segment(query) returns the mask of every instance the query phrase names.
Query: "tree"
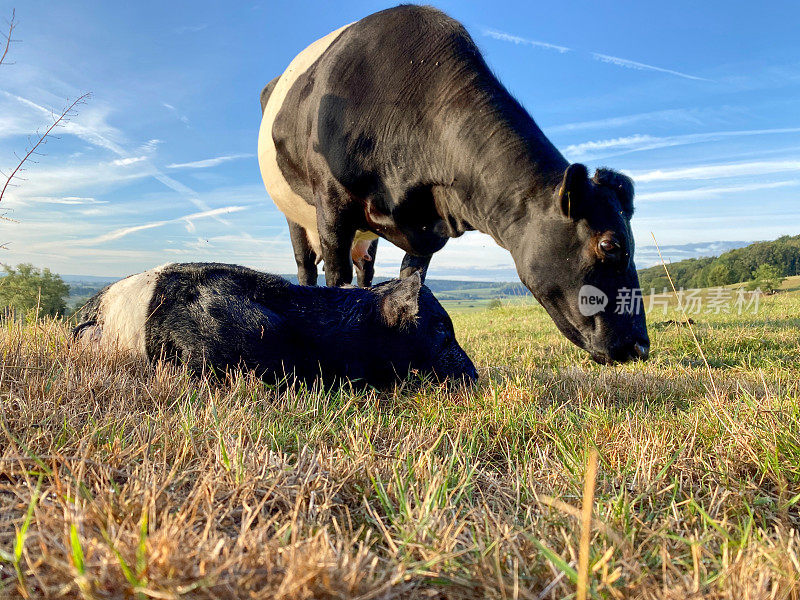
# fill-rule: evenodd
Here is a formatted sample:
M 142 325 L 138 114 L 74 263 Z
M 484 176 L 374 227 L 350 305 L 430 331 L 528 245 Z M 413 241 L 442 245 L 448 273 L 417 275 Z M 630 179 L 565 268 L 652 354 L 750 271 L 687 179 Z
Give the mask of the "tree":
M 757 288 L 764 292 L 770 293 L 776 291 L 780 286 L 782 282 L 785 278 L 782 274 L 780 269 L 772 265 L 766 264 L 761 264 L 753 273 L 753 280 L 749 283 L 747 287 L 752 290 Z
M 714 287 L 723 286 L 733 282 L 731 281 L 732 275 L 730 269 L 724 264 L 720 262 L 716 262 L 709 266 L 707 271 L 706 280 L 709 287 Z
M 6 275 L 0 278 L 0 307 L 5 307 L 6 312 L 12 312 L 17 315 L 24 316 L 39 307 L 38 315 L 33 317 L 46 315 L 55 316 L 65 313 L 66 307 L 66 300 L 69 293 L 69 287 L 60 276 L 51 272 L 46 268 L 42 270 L 36 268 L 30 264 L 20 264 L 15 268 L 8 265 L 2 265 Z

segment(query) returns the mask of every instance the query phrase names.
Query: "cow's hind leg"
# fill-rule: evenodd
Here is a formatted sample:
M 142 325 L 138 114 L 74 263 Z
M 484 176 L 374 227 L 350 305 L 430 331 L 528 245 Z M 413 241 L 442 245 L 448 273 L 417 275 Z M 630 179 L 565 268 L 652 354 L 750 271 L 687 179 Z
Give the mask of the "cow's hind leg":
M 406 253 L 401 265 L 400 278 L 410 277 L 414 272 L 419 272 L 421 279 L 424 282 L 432 255 L 422 256 L 417 256 Z
M 306 231 L 303 227 L 287 218 L 298 274 L 298 281 L 300 285 L 311 286 L 317 285 L 318 270 L 317 269 L 317 256 L 309 241 Z
M 353 246 L 354 262 L 359 287 L 365 288 L 371 286 L 373 281 L 376 255 L 378 243 L 378 238 L 366 243 L 366 249 L 362 248 L 365 242 L 358 242 Z

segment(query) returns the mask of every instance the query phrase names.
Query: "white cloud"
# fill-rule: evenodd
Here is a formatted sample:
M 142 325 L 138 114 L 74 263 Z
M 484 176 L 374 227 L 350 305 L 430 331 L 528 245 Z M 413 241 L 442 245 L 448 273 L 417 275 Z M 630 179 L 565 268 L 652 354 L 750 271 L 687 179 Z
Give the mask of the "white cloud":
M 548 132 L 555 133 L 569 131 L 578 131 L 590 129 L 607 129 L 625 126 L 636 123 L 654 121 L 665 121 L 669 123 L 690 124 L 702 125 L 708 116 L 705 112 L 695 108 L 687 109 L 682 108 L 647 112 L 587 121 L 562 124 L 546 128 Z M 718 114 L 722 110 L 715 107 L 714 114 Z
M 172 219 L 156 221 L 135 226 L 120 228 L 101 235 L 96 237 L 68 242 L 73 245 L 86 246 L 92 246 L 119 239 L 136 232 L 159 227 L 169 224 L 183 222 L 191 226 L 193 231 L 193 221 L 204 218 L 215 217 L 222 214 L 228 214 L 245 210 L 249 207 L 243 206 L 229 206 L 190 214 Z
M 22 186 L 9 188 L 2 202 L 10 207 L 30 204 L 38 198 L 54 198 L 79 197 L 80 193 L 87 190 L 95 194 L 102 190 L 128 183 L 135 180 L 144 178 L 152 175 L 152 168 L 140 163 L 129 165 L 117 165 L 112 161 L 104 162 L 82 162 L 59 167 L 37 168 L 34 175 L 28 175 Z
M 567 47 L 513 35 L 508 33 L 492 29 L 484 29 L 483 33 L 487 36 L 502 41 L 509 42 L 520 45 L 528 45 L 556 51 L 560 53 L 565 53 L 570 51 L 571 49 Z
M 564 152 L 574 161 L 581 160 L 603 158 L 629 153 L 682 145 L 687 145 L 715 141 L 727 138 L 738 137 L 800 133 L 800 128 L 774 128 L 770 129 L 723 131 L 660 137 L 637 134 L 630 136 L 611 139 L 586 142 L 568 146 Z M 611 153 L 604 153 L 608 150 L 614 151 Z
M 196 33 L 205 30 L 208 26 L 207 22 L 202 24 L 190 25 L 186 25 L 180 26 L 175 29 L 175 33 L 179 34 L 190 33 Z
M 245 158 L 250 158 L 254 156 L 253 154 L 235 154 L 231 155 L 221 156 L 209 159 L 183 163 L 173 163 L 166 166 L 169 169 L 200 169 L 214 167 L 229 161 Z
M 84 205 L 105 204 L 109 201 L 98 200 L 92 197 L 66 196 L 68 197 L 56 198 L 40 198 L 36 199 L 46 203 L 69 205 Z
M 705 81 L 710 81 L 710 80 L 670 69 L 667 69 L 643 63 L 622 58 L 599 53 L 592 52 L 591 54 L 594 59 L 603 62 L 626 68 L 637 70 L 646 70 L 665 73 L 692 80 Z
M 665 181 L 724 178 L 731 177 L 761 175 L 772 173 L 800 171 L 800 160 L 783 160 L 781 161 L 757 161 L 742 163 L 725 163 L 667 170 L 638 171 L 626 172 L 638 183 L 643 183 L 657 181 Z
M 119 144 L 123 139 L 121 132 L 106 121 L 112 110 L 107 106 L 93 102 L 87 102 L 76 107 L 68 118 L 55 130 L 54 135 L 73 135 L 96 146 L 110 150 L 119 155 L 125 154 Z M 0 138 L 21 135 L 33 135 L 44 132 L 54 121 L 65 107 L 51 108 L 30 100 L 26 98 L 3 90 L 1 95 L 8 101 L 0 105 L 0 113 L 6 113 L 0 119 Z
M 177 118 L 189 128 L 190 120 L 186 116 L 179 111 L 174 105 L 162 101 L 162 105 L 170 111 L 174 113 Z
M 774 182 L 746 184 L 733 186 L 705 187 L 683 190 L 674 190 L 637 194 L 636 202 L 682 201 L 689 200 L 705 200 L 723 197 L 732 194 L 797 186 L 800 185 L 800 179 Z
M 672 75 L 691 80 L 706 81 L 710 80 L 678 71 L 655 66 L 648 64 L 618 57 L 595 52 L 589 52 L 590 56 L 595 60 L 629 69 L 653 71 Z M 527 45 L 556 51 L 563 54 L 573 50 L 568 47 L 514 35 L 509 33 L 493 29 L 484 29 L 483 34 L 489 37 L 518 45 Z
M 163 143 L 163 140 L 153 138 L 149 140 L 140 146 L 139 151 L 140 151 L 148 155 L 152 155 L 156 150 L 159 144 Z
M 147 156 L 141 156 L 137 157 L 131 157 L 113 160 L 112 164 L 119 166 L 125 166 L 133 164 L 147 160 Z
M 575 156 L 581 156 L 592 152 L 593 151 L 635 147 L 648 144 L 651 144 L 660 139 L 649 135 L 635 134 L 635 135 L 604 140 L 590 141 L 567 146 L 564 151 L 566 155 Z
M 107 119 L 111 111 L 107 106 L 88 103 L 79 105 L 73 110 L 73 114 L 64 121 L 62 126 L 58 128 L 58 135 L 67 134 L 74 135 L 96 146 L 105 148 L 119 155 L 123 155 L 124 151 L 120 145 L 123 136 L 118 129 L 108 124 Z M 49 108 L 18 95 L 3 91 L 6 97 L 12 98 L 30 110 L 41 119 L 40 126 L 48 127 L 56 119 L 63 109 Z M 32 133 L 32 129 L 28 129 L 27 133 Z

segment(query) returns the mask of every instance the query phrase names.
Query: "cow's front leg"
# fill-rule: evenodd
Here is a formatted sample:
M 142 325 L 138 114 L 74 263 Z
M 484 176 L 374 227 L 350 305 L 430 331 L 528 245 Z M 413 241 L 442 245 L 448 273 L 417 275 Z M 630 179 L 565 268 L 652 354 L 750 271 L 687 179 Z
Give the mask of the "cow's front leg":
M 317 203 L 317 220 L 326 280 L 326 285 L 332 287 L 340 287 L 346 284 L 351 284 L 353 277 L 353 268 L 351 250 L 357 228 L 354 220 L 348 212 L 331 205 L 330 201 L 322 201 Z
M 428 267 L 432 257 L 432 255 L 422 256 L 417 256 L 406 253 L 401 265 L 400 278 L 408 277 L 418 271 L 423 282 L 426 276 Z

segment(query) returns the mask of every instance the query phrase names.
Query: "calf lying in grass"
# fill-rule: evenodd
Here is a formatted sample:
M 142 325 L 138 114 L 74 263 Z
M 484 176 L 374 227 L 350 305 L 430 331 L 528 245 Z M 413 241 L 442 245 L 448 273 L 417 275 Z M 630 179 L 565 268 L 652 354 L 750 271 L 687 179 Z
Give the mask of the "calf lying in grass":
M 417 275 L 405 279 L 386 282 L 367 289 L 350 288 L 305 287 L 292 284 L 279 277 L 238 266 L 212 263 L 170 264 L 129 277 L 106 287 L 91 299 L 79 313 L 79 325 L 72 331 L 75 338 L 106 348 L 124 350 L 151 360 L 160 358 L 184 360 L 195 373 L 209 367 L 218 370 L 239 367 L 255 370 L 263 379 L 274 380 L 287 376 L 309 382 L 319 378 L 326 382 L 349 380 L 386 388 L 414 371 L 444 378 L 473 381 L 478 377 L 475 367 L 457 342 L 450 317 Z

